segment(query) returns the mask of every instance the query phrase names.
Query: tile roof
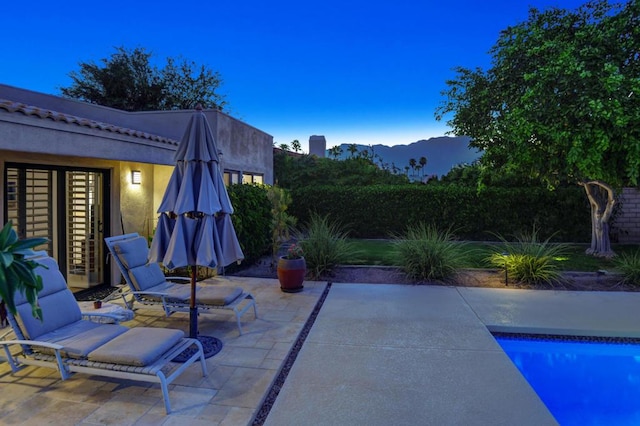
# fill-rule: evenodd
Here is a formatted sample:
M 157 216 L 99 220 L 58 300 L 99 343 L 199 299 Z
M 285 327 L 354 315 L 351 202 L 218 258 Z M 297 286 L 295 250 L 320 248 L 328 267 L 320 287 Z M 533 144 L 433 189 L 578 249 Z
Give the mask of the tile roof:
M 21 113 L 27 116 L 44 119 L 50 119 L 54 121 L 70 124 L 74 124 L 88 128 L 111 132 L 172 145 L 179 145 L 178 141 L 168 138 L 136 130 L 130 129 L 75 116 L 33 106 L 0 98 L 0 108 L 12 113 Z

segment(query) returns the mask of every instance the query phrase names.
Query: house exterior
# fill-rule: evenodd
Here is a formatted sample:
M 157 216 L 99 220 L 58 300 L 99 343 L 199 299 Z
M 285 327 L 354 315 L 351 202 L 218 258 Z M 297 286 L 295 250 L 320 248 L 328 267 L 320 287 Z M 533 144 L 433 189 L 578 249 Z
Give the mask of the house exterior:
M 113 265 L 108 263 L 103 240 L 104 236 L 133 232 L 152 236 L 157 216 L 157 210 L 174 167 L 173 156 L 193 111 L 171 111 L 127 112 L 0 84 L 0 223 L 12 220 L 21 237 L 41 236 L 50 239 L 46 249 L 57 260 L 70 287 L 86 288 L 103 283 L 114 283 L 120 278 Z M 211 110 L 205 112 L 221 154 L 221 166 L 227 183 L 253 182 L 273 184 L 273 137 L 266 133 L 219 111 Z

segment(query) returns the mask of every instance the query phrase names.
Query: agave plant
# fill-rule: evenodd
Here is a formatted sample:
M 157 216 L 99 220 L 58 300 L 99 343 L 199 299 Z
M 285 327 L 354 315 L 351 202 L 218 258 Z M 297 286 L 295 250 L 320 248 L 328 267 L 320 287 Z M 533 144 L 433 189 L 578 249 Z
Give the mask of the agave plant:
M 37 295 L 43 286 L 41 277 L 33 271 L 41 264 L 27 258 L 34 253 L 33 248 L 47 242 L 47 238 L 30 238 L 19 240 L 10 220 L 0 232 L 0 299 L 4 301 L 9 312 L 16 314 L 14 295 L 18 291 L 24 294 L 32 309 L 32 313 L 35 318 L 42 319 L 42 312 L 37 302 Z

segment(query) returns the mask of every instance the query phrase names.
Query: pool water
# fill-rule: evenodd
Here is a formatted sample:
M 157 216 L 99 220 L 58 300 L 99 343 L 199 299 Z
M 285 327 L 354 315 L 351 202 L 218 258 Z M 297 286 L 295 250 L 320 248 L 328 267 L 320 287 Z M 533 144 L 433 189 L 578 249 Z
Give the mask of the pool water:
M 557 420 L 562 425 L 640 425 L 640 343 L 612 343 L 528 338 L 496 337 L 497 341 Z

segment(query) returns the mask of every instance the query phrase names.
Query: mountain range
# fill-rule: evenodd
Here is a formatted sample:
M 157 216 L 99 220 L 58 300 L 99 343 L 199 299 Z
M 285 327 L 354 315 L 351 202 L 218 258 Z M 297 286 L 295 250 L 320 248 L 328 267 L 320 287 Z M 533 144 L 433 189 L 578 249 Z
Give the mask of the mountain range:
M 397 145 L 393 146 L 377 145 L 372 146 L 356 144 L 359 153 L 367 149 L 370 156 L 372 151 L 376 157 L 373 161 L 377 164 L 383 164 L 390 168 L 394 165 L 403 173 L 410 164 L 410 160 L 414 158 L 419 167 L 420 157 L 426 157 L 427 163 L 424 169 L 416 173 L 422 176 L 436 175 L 441 176 L 446 174 L 456 165 L 472 162 L 481 156 L 481 152 L 468 146 L 470 138 L 465 136 L 450 137 L 444 136 L 422 140 L 406 145 Z M 349 150 L 350 144 L 341 144 L 342 154 L 337 158 L 344 159 L 351 157 Z M 412 175 L 414 171 L 409 169 L 407 174 Z M 327 157 L 333 158 L 328 150 Z

